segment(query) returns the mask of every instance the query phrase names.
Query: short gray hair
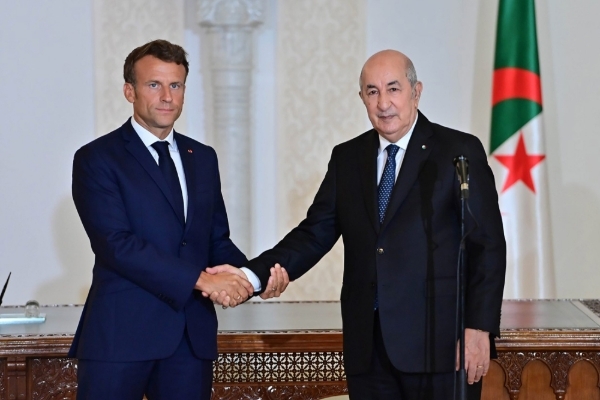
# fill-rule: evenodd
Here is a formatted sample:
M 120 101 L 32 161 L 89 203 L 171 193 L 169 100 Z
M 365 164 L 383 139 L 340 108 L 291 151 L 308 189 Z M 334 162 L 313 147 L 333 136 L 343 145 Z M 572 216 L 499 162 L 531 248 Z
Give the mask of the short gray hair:
M 416 70 L 411 60 L 407 57 L 406 60 L 406 76 L 410 83 L 412 89 L 414 89 L 418 81 L 417 76 Z

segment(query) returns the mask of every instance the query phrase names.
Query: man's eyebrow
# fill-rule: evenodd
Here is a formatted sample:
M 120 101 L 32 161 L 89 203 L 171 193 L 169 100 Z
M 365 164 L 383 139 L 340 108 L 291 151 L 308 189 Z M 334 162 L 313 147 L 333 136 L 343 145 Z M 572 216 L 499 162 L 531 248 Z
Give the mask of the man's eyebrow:
M 391 86 L 396 85 L 400 86 L 400 84 L 398 80 L 395 80 L 390 82 L 385 86 Z M 376 88 L 377 88 L 376 85 L 372 84 L 367 84 L 366 87 L 367 89 Z
M 154 83 L 161 84 L 161 81 L 156 79 L 151 79 L 143 83 L 147 84 Z M 176 81 L 170 82 L 167 84 L 177 84 L 184 85 L 184 82 L 178 80 Z

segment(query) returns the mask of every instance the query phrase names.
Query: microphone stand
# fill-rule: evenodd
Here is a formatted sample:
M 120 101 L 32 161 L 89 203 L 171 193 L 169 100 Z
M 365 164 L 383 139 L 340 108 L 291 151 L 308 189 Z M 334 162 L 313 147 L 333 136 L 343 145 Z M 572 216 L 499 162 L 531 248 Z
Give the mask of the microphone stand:
M 465 368 L 465 313 L 466 271 L 465 256 L 466 252 L 465 237 L 465 208 L 469 195 L 468 172 L 468 160 L 463 154 L 454 159 L 456 170 L 460 185 L 461 217 L 461 236 L 459 252 L 458 269 L 458 291 L 457 295 L 458 307 L 459 350 L 459 370 L 456 376 L 457 381 L 456 384 L 458 400 L 467 400 L 467 372 Z
M 466 199 L 462 190 L 461 191 L 461 238 L 459 254 L 459 288 L 458 292 L 459 310 L 459 330 L 460 334 L 459 347 L 459 355 L 460 359 L 459 366 L 459 370 L 457 376 L 458 400 L 467 400 L 467 376 L 465 366 L 465 285 L 465 242 L 464 238 L 465 232 L 465 207 Z

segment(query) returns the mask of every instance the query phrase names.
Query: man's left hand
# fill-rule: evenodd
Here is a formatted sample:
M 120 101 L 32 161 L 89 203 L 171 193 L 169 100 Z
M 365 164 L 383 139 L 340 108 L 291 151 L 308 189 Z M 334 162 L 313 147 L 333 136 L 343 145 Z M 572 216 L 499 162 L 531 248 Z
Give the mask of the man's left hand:
M 264 292 L 259 295 L 264 300 L 275 297 L 279 297 L 286 289 L 289 283 L 289 276 L 286 270 L 278 263 L 270 269 L 271 275 L 269 278 L 267 286 Z
M 260 296 L 263 299 L 278 297 L 284 292 L 290 282 L 288 274 L 286 270 L 278 264 L 270 269 L 271 275 L 268 281 L 267 286 L 264 291 Z M 235 274 L 247 280 L 246 276 L 242 270 L 230 265 L 226 264 L 208 268 L 205 271 L 210 274 L 229 273 Z M 221 305 L 225 308 L 230 304 L 230 299 L 226 292 L 222 291 L 223 292 L 203 293 L 201 294 L 205 297 L 209 297 L 215 303 Z
M 486 375 L 489 369 L 490 361 L 490 345 L 489 334 L 488 332 L 467 328 L 465 330 L 465 369 L 467 372 L 467 381 L 469 385 L 479 381 L 482 377 Z M 456 365 L 456 370 L 459 370 L 460 360 L 460 356 L 459 351 L 460 347 L 458 342 L 457 346 Z

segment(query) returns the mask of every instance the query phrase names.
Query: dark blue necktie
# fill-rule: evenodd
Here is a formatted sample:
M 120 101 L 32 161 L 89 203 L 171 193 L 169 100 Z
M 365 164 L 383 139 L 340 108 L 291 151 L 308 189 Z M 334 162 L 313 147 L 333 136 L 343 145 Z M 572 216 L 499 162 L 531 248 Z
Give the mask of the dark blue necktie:
M 397 145 L 391 144 L 386 147 L 386 149 L 388 156 L 378 188 L 379 219 L 380 223 L 384 221 L 385 214 L 391 195 L 395 182 L 395 178 L 396 162 L 395 158 L 399 148 Z
M 159 156 L 159 162 L 158 160 L 159 167 L 172 193 L 178 215 L 184 216 L 184 207 L 181 186 L 175 165 L 170 155 L 169 148 L 169 143 L 166 141 L 158 141 L 152 144 L 152 146 L 157 152 Z M 185 219 L 181 221 L 185 225 Z
M 388 157 L 382 174 L 378 188 L 379 222 L 382 223 L 384 219 L 387 208 L 395 182 L 396 161 L 395 157 L 399 149 L 398 145 L 391 144 L 386 147 Z M 379 307 L 377 291 L 376 291 L 374 306 L 375 310 Z

